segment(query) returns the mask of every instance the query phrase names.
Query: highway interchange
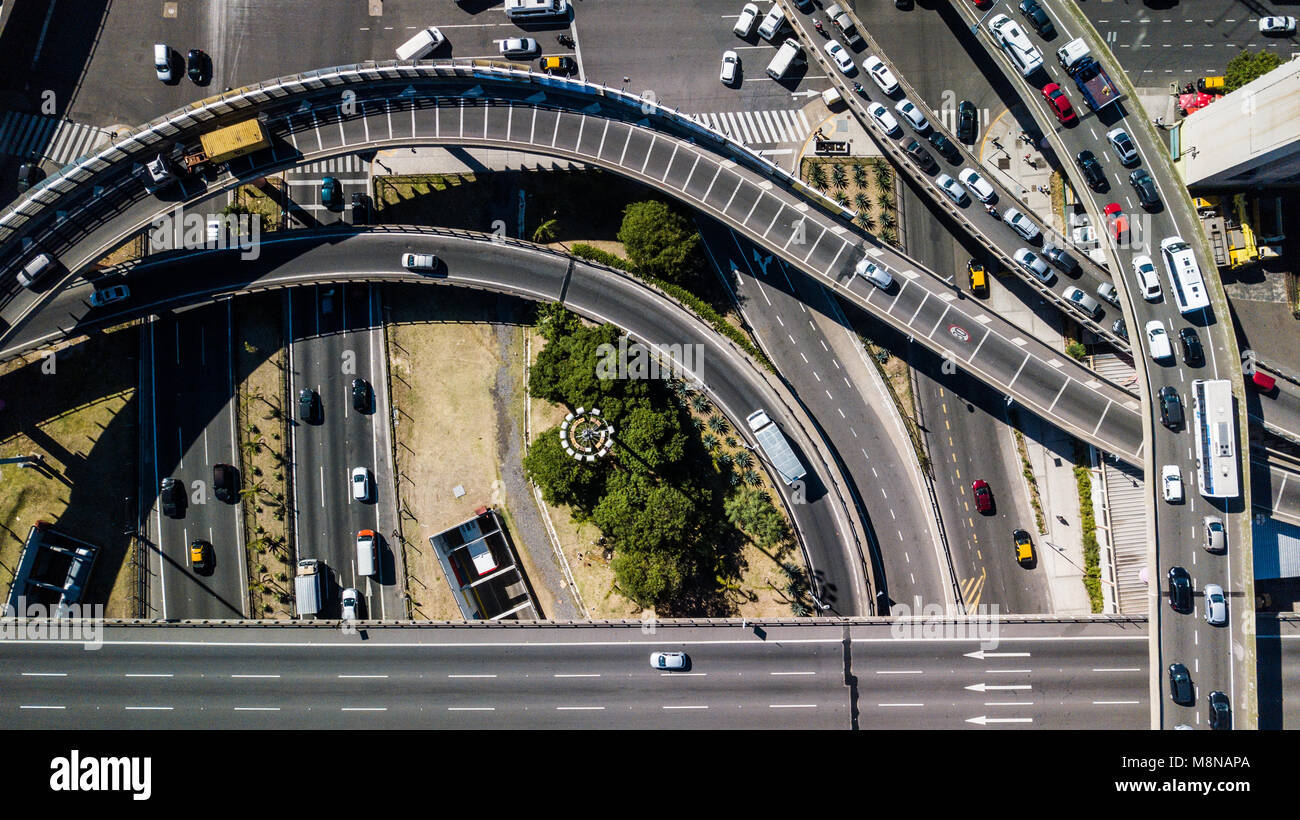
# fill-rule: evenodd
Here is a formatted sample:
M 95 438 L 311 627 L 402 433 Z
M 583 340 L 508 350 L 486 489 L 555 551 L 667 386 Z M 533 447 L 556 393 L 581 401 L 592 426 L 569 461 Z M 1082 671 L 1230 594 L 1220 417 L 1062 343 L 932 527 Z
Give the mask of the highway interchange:
M 1012 389 L 1021 385 L 1021 378 L 1045 389 L 1017 394 L 1017 399 L 1024 398 L 1028 407 L 1055 414 L 1056 418 L 1078 434 L 1101 441 L 1104 446 L 1129 457 L 1143 459 L 1142 432 L 1137 427 L 1112 427 L 1114 417 L 1122 417 L 1126 426 L 1130 418 L 1136 423 L 1140 417 L 1134 397 L 1117 390 L 1108 399 L 1096 426 L 1090 429 L 1081 419 L 1089 417 L 1087 394 L 1098 391 L 1098 385 L 1085 389 L 1085 376 L 1072 388 L 1071 379 L 1054 378 L 1062 367 L 1069 368 L 1070 364 L 1048 354 L 1036 359 L 1027 371 L 1026 366 L 1034 356 L 1007 356 L 994 349 L 1009 342 L 1016 343 L 1007 349 L 1010 354 L 1016 349 L 1036 344 L 1035 340 L 1024 340 L 1011 333 L 994 334 L 999 318 L 975 305 L 962 305 L 960 293 L 955 301 L 940 278 L 926 275 L 925 268 L 937 271 L 952 270 L 953 265 L 915 254 L 910 259 L 883 247 L 857 245 L 857 254 L 864 249 L 906 274 L 909 269 L 919 270 L 915 277 L 907 276 L 903 285 L 882 305 L 883 295 L 860 283 L 850 283 L 846 288 L 841 271 L 850 259 L 845 250 L 854 246 L 839 239 L 826 239 L 826 248 L 821 248 L 828 229 L 808 234 L 815 239 L 808 254 L 792 257 L 784 246 L 774 247 L 766 236 L 779 221 L 782 225 L 804 217 L 815 225 L 825 217 L 816 211 L 794 210 L 780 200 L 780 188 L 770 189 L 770 183 L 746 182 L 757 177 L 745 168 L 721 168 L 717 173 L 697 177 L 696 170 L 701 161 L 708 161 L 706 152 L 693 152 L 697 159 L 685 165 L 676 157 L 681 145 L 673 143 L 671 130 L 651 137 L 648 143 L 635 143 L 645 162 L 637 164 L 636 176 L 666 184 L 671 180 L 674 187 L 701 204 L 715 218 L 721 218 L 727 224 L 704 228 L 710 249 L 731 241 L 741 259 L 755 259 L 748 242 L 765 243 L 765 249 L 785 257 L 776 259 L 784 279 L 783 285 L 776 280 L 770 270 L 758 272 L 747 263 L 742 285 L 759 293 L 771 305 L 772 299 L 790 298 L 790 293 L 798 294 L 797 309 L 805 313 L 812 309 L 821 328 L 808 338 L 824 345 L 823 340 L 836 334 L 835 327 L 845 324 L 840 307 L 826 296 L 826 287 L 857 308 L 863 308 L 878 317 L 883 309 L 892 327 L 887 332 L 897 338 L 921 335 L 941 351 L 963 351 L 962 347 L 940 335 L 932 339 L 939 327 L 955 320 L 970 326 L 988 328 L 983 336 L 977 335 L 970 342 L 976 352 L 966 354 L 966 360 L 982 377 Z M 326 432 L 323 426 L 294 425 L 295 451 L 319 465 L 350 462 L 366 455 L 367 448 L 381 489 L 374 510 L 359 514 L 354 505 L 304 505 L 303 499 L 344 495 L 341 486 L 343 475 L 332 475 L 327 479 L 322 467 L 314 484 L 310 479 L 295 489 L 301 494 L 296 507 L 299 513 L 298 549 L 304 555 L 310 554 L 311 548 L 304 551 L 304 544 L 320 545 L 325 550 L 332 550 L 328 559 L 332 566 L 347 567 L 346 549 L 350 544 L 347 539 L 358 528 L 378 516 L 380 532 L 389 530 L 396 513 L 385 506 L 384 482 L 391 481 L 391 474 L 383 473 L 383 454 L 387 443 L 382 440 L 388 425 L 372 425 L 370 421 L 380 417 L 379 404 L 385 397 L 376 383 L 374 415 L 348 414 L 350 408 L 342 389 L 352 378 L 345 378 L 332 364 L 338 360 L 342 345 L 354 345 L 359 338 L 364 345 L 360 360 L 372 364 L 376 356 L 373 330 L 376 290 L 366 286 L 349 286 L 342 282 L 357 275 L 357 270 L 348 271 L 346 259 L 330 259 L 329 267 L 338 271 L 337 309 L 322 311 L 320 300 L 324 291 L 320 287 L 299 289 L 291 302 L 298 307 L 292 351 L 300 364 L 294 368 L 292 396 L 300 384 L 315 386 L 323 397 L 333 396 L 329 404 L 340 412 L 326 415 L 326 423 L 341 422 L 341 437 L 331 428 L 329 434 L 312 438 L 315 432 Z M 403 140 L 415 139 L 423 145 L 449 141 L 488 144 L 489 137 L 517 142 L 536 142 L 531 131 L 536 129 L 536 115 L 526 141 L 512 120 L 500 124 L 487 114 L 475 119 L 479 112 L 461 103 L 455 110 L 459 117 L 454 137 L 444 134 L 442 122 L 437 118 L 441 108 L 411 110 L 412 129 L 406 136 L 391 128 L 392 112 L 394 111 L 392 99 L 366 113 L 380 114 L 390 122 L 386 137 L 370 126 L 374 116 L 340 122 L 335 129 L 328 109 L 316 108 L 309 123 L 289 117 L 282 121 L 289 139 L 298 148 L 298 161 L 384 144 L 403 144 Z M 944 600 L 950 596 L 941 567 L 945 560 L 937 550 L 922 548 L 930 537 L 916 538 L 916 533 L 934 529 L 928 514 L 918 504 L 905 511 L 893 503 L 874 508 L 872 498 L 864 493 L 864 504 L 872 511 L 871 528 L 883 556 L 892 598 L 896 600 L 900 579 L 908 577 L 906 592 L 925 600 Z M 674 57 L 633 47 L 642 36 L 620 42 L 617 36 L 596 38 L 590 32 L 617 28 L 609 19 L 612 6 L 598 3 L 586 5 L 571 29 L 578 43 L 583 78 L 616 88 L 621 85 L 637 94 L 643 93 L 642 77 L 659 75 L 664 59 Z M 180 366 L 183 355 L 187 361 L 198 360 L 203 378 L 211 380 L 214 390 L 219 390 L 223 360 L 229 366 L 228 317 L 223 322 L 221 306 L 180 314 L 187 320 L 183 330 L 178 320 L 165 318 L 151 325 L 151 351 L 160 375 L 168 366 Z M 176 448 L 168 441 L 160 448 L 156 459 L 160 475 L 171 472 L 162 468 L 174 465 L 177 470 L 186 470 L 186 462 L 206 466 L 218 460 L 206 448 L 201 459 L 197 448 L 230 446 L 223 439 L 221 420 L 230 414 L 229 403 L 218 405 L 180 401 L 161 403 L 155 420 L 156 440 L 165 442 L 171 435 L 163 435 L 163 430 L 177 429 Z M 15 303 L 5 305 L 3 317 L 23 334 L 24 341 L 20 345 L 11 333 L 4 344 L 9 354 L 22 346 L 49 340 L 72 329 L 61 319 L 57 325 L 48 324 L 46 316 L 67 317 L 70 312 L 55 307 L 55 301 L 76 306 L 72 290 L 62 290 L 51 303 L 40 306 L 41 313 L 28 312 L 34 305 L 19 294 Z M 157 209 L 157 203 L 122 190 L 116 203 L 113 224 L 87 225 L 85 233 L 75 240 L 80 259 L 92 259 L 127 231 L 123 227 L 145 224 Z M 582 141 L 586 131 L 585 117 L 558 117 L 548 121 L 549 114 L 542 110 L 544 126 L 554 122 L 552 145 L 546 147 L 588 160 L 595 159 L 623 167 L 628 148 L 634 145 L 634 129 L 620 124 L 616 116 L 607 122 L 628 130 L 627 138 L 614 144 L 619 145 L 625 153 L 615 161 L 604 150 L 605 135 L 611 126 L 605 124 L 600 147 Z M 205 529 L 215 539 L 219 531 L 225 535 L 220 539 L 228 548 L 233 540 L 237 545 L 239 529 L 231 509 L 214 501 L 211 505 L 190 505 L 190 518 L 183 525 L 162 524 L 160 530 L 165 543 L 185 543 L 191 537 L 190 528 Z M 1170 639 L 1176 642 L 1167 649 L 1180 657 L 1195 652 L 1206 661 L 1197 674 L 1221 679 L 1229 676 L 1216 664 L 1229 661 L 1226 632 L 1210 630 L 1208 634 L 1176 632 L 1170 629 Z M 695 77 L 672 91 L 672 98 L 666 92 L 659 101 L 670 108 L 680 107 L 684 114 L 737 105 L 737 98 L 723 98 L 708 71 L 704 77 Z M 837 566 L 833 555 L 815 552 L 824 572 L 835 581 L 836 611 L 844 615 L 866 612 L 866 584 L 859 580 L 848 581 L 858 574 L 849 566 Z M 251 76 L 240 76 L 242 68 L 236 60 L 229 66 L 229 75 L 224 61 L 217 61 L 221 67 L 214 78 L 213 86 L 254 81 L 310 66 L 340 64 L 344 61 L 335 47 L 327 48 L 318 62 L 303 62 L 303 54 L 295 56 L 278 70 L 263 70 L 275 66 L 275 57 L 264 63 L 259 59 L 257 72 Z M 661 36 L 665 42 L 674 42 L 684 56 L 706 50 L 714 40 L 731 44 L 728 17 L 721 3 L 717 4 L 722 24 L 687 29 L 685 36 L 675 30 L 671 36 L 669 19 L 660 20 Z M 179 593 L 191 598 L 177 606 L 189 607 L 195 617 L 239 617 L 233 614 L 235 603 L 245 598 L 237 586 L 234 589 L 212 589 L 196 595 L 192 589 Z M 503 22 L 454 24 L 448 27 L 456 35 L 454 52 L 447 57 L 490 56 L 493 28 L 513 27 Z M 764 107 L 797 107 L 790 104 L 790 90 L 761 77 L 757 82 L 746 81 L 738 107 L 749 111 L 764 109 Z M 1194 533 L 1203 512 L 1198 512 L 1196 498 L 1175 516 L 1160 515 L 1160 530 L 1152 534 L 1161 543 L 1186 541 L 1186 533 Z M 1207 372 L 1231 376 L 1232 370 L 1227 363 L 1235 362 L 1235 343 L 1230 340 L 1226 344 L 1212 336 L 1208 340 Z M 977 387 L 966 373 L 956 381 L 959 394 L 981 408 L 981 415 L 998 413 L 996 398 L 986 388 Z M 1006 246 L 1020 243 L 1006 228 L 989 223 L 978 209 L 961 222 L 975 226 L 976 238 L 984 237 Z M 352 48 L 363 56 L 382 56 L 385 50 L 374 45 L 383 36 L 373 27 L 356 29 L 366 33 L 340 38 L 345 53 Z M 162 92 L 134 105 L 143 105 L 128 122 L 141 122 L 187 100 L 167 98 L 170 90 L 153 87 L 152 92 Z M 1071 141 L 1069 150 L 1088 144 L 1101 157 L 1109 157 L 1109 151 L 1088 119 L 1061 136 L 1082 139 Z M 914 77 L 909 66 L 899 65 L 899 74 L 923 85 L 916 86 L 919 94 L 912 98 L 932 101 L 948 99 L 932 85 L 934 73 L 918 72 Z M 843 522 L 835 523 L 836 514 L 826 513 L 822 523 L 805 531 L 810 545 L 817 541 L 819 532 L 823 547 L 835 542 Z M 390 575 L 380 579 L 375 600 L 371 604 L 371 617 L 385 617 L 380 614 L 396 611 L 396 601 L 389 597 L 392 592 Z M 837 440 L 846 469 L 856 477 L 864 476 L 872 458 L 865 443 L 861 448 L 862 463 L 854 463 L 858 457 Z M 820 400 L 811 398 L 815 391 L 801 385 L 797 376 L 791 374 L 793 389 L 808 405 L 808 412 L 819 420 L 825 419 L 830 406 L 818 407 Z M 1012 611 L 1043 611 L 1042 590 L 1027 590 L 1025 599 L 1007 598 L 1007 608 Z M 1154 426 L 1152 432 L 1157 453 L 1178 452 L 1175 448 L 1186 447 L 1185 440 Z M 874 452 L 888 453 L 884 457 L 894 469 L 903 456 L 896 440 L 888 441 L 877 433 L 870 444 Z M 760 153 L 778 162 L 784 154 L 785 141 L 745 140 Z M 1166 209 L 1154 217 L 1149 239 L 1175 231 L 1172 215 Z M 986 539 L 1005 538 L 1006 521 L 978 519 Z M 314 281 L 316 276 L 325 278 L 331 274 L 312 270 L 312 277 L 295 270 L 292 261 L 276 262 L 267 268 L 279 267 L 279 273 Z M 823 87 L 831 78 L 824 65 L 813 63 L 804 79 L 815 87 Z M 944 36 L 952 37 L 959 24 L 945 5 L 939 14 L 926 19 L 936 21 L 950 29 Z M 712 187 L 725 173 L 727 182 L 720 189 L 730 195 L 723 204 L 707 202 Z M 943 496 L 946 522 L 961 518 L 952 507 L 956 494 L 951 490 Z M 159 303 L 192 298 L 194 294 L 158 289 Z M 983 68 L 997 63 L 970 46 L 956 54 L 968 54 Z M 1017 93 L 1014 83 L 993 80 L 994 94 L 1014 97 Z M 221 190 L 224 182 L 201 190 L 186 191 L 187 199 L 195 201 Z M 1171 322 L 1178 319 L 1176 310 L 1139 315 L 1138 326 L 1152 316 Z M 1005 465 L 994 469 L 991 477 L 1000 478 L 1008 487 L 1015 465 Z M 859 398 L 847 378 L 844 379 L 854 402 L 862 401 L 859 413 L 876 412 L 865 397 Z M 985 361 L 990 352 L 1010 364 L 1019 363 L 1019 370 L 1009 366 L 1003 371 Z M 896 510 L 911 518 L 908 526 L 883 523 L 882 515 L 888 510 L 892 521 L 897 519 Z M 839 361 L 846 361 L 858 354 L 853 345 L 839 344 Z M 1103 275 L 1089 268 L 1083 277 L 1090 292 Z M 416 127 L 416 114 L 427 127 L 428 110 L 436 112 L 431 131 Z M 648 4 L 626 4 L 619 8 L 644 8 L 633 13 L 654 17 Z M 907 552 L 902 565 L 890 563 L 900 561 L 898 547 L 912 540 L 914 549 Z M 313 147 L 299 142 L 299 135 L 314 131 L 317 141 Z M 794 269 L 795 266 L 811 269 L 823 277 L 820 283 Z M 229 25 L 236 25 L 233 20 L 216 28 L 218 42 L 228 36 Z M 388 32 L 413 27 L 401 25 L 402 19 L 386 18 L 398 24 L 385 27 Z M 994 584 L 1001 594 L 1011 595 L 1009 587 L 1001 578 Z M 1130 308 L 1157 310 L 1138 301 L 1129 301 Z M 1126 189 L 1126 184 L 1118 177 L 1112 181 L 1112 189 Z M 1180 385 L 1190 377 L 1182 367 L 1177 369 Z M 767 336 L 778 345 L 780 335 L 773 327 Z M 165 339 L 169 332 L 174 340 L 175 361 L 170 360 L 171 339 Z M 1201 558 L 1190 548 L 1185 564 Z M 307 457 L 312 448 L 336 448 Z M 80 99 L 95 99 L 95 94 L 83 89 Z M 1150 709 L 1150 698 L 1143 697 L 1141 711 Z M 1192 471 L 1186 466 L 1189 456 L 1178 456 L 1184 463 L 1184 475 Z M 72 307 L 78 318 L 86 316 L 86 310 Z M 897 536 L 881 539 L 881 533 L 889 529 Z M 759 52 L 769 47 L 757 41 L 753 50 Z M 1136 134 L 1141 149 L 1151 150 L 1149 145 L 1143 145 L 1141 134 Z M 766 58 L 753 54 L 753 64 L 764 62 Z M 806 39 L 818 45 L 821 39 L 807 34 Z M 366 275 L 382 276 L 386 272 L 367 270 Z M 228 441 L 234 430 L 226 426 L 224 437 Z M 520 100 L 513 98 L 512 109 L 522 107 Z M 1121 269 L 1128 271 L 1126 255 L 1121 260 Z M 957 71 L 956 75 L 970 78 L 974 73 Z M 467 130 L 463 118 L 468 112 L 471 125 Z M 905 51 L 898 56 L 905 61 L 913 55 Z M 735 270 L 737 266 L 729 258 L 725 267 Z M 77 256 L 67 263 L 75 272 Z M 871 482 L 856 480 L 859 490 Z M 808 21 L 795 17 L 796 22 L 806 28 Z M 878 37 L 882 35 L 873 21 L 872 31 Z M 985 351 L 978 366 L 975 354 Z M 756 325 L 760 341 L 764 341 L 762 329 Z M 780 358 L 786 361 L 792 355 L 788 350 Z M 49 244 L 49 236 L 40 239 L 42 246 Z M 1146 660 L 1139 664 L 1145 678 Z M 329 128 L 321 129 L 321 120 L 331 124 Z M 831 405 L 843 406 L 831 395 Z M 352 333 L 335 333 L 346 326 Z M 1070 409 L 1071 401 L 1080 405 L 1075 411 Z M 168 527 L 181 527 L 179 532 L 169 532 Z M 716 239 L 710 239 L 709 231 L 718 232 Z M 223 290 L 219 285 L 211 288 L 211 293 Z M 259 36 L 270 36 L 271 26 Z M 1232 553 L 1234 560 L 1241 560 L 1240 553 Z M 229 389 L 212 395 L 229 395 Z M 670 153 L 661 144 L 673 145 Z M 228 585 L 233 580 L 225 577 L 222 583 Z M 60 253 L 61 259 L 70 260 L 66 253 Z M 1142 397 L 1148 407 L 1150 395 Z M 1161 569 L 1168 558 L 1161 556 Z M 362 131 L 357 131 L 358 122 L 363 122 Z M 1080 192 L 1087 192 L 1085 187 L 1076 185 Z M 1210 647 L 1202 649 L 1201 644 L 1208 641 Z M 876 427 L 880 426 L 880 418 L 873 420 Z M 109 16 L 109 22 L 116 22 L 114 14 Z M 900 316 L 908 316 L 908 321 L 899 321 Z M 1129 405 L 1127 414 L 1119 408 Z M 861 374 L 862 362 L 855 364 Z M 368 45 L 357 42 L 368 38 Z M 1024 520 L 1023 510 L 1016 516 Z M 1170 718 L 1177 723 L 1185 718 Z M 1116 55 L 1124 62 L 1125 54 Z M 1068 38 L 1058 36 L 1058 43 Z M 989 100 L 986 86 L 984 100 Z M 944 123 L 944 118 L 930 118 Z M 767 200 L 777 200 L 774 207 Z M 250 275 L 250 282 L 260 274 Z M 954 261 L 960 252 L 951 254 Z M 458 93 L 452 85 L 451 95 Z M 1047 122 L 1039 117 L 1040 126 Z M 382 95 L 376 95 L 376 101 L 382 100 Z M 1126 210 L 1134 210 L 1127 202 Z M 788 309 L 796 309 L 793 301 Z M 572 147 L 564 148 L 566 140 Z M 713 260 L 723 270 L 723 264 Z M 918 566 L 908 566 L 915 560 Z

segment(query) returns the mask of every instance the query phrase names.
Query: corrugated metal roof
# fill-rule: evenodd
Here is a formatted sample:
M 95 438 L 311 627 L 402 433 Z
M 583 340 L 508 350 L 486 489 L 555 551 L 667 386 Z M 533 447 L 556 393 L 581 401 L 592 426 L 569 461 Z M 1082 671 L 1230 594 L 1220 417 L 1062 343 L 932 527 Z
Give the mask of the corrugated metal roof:
M 1300 527 L 1272 518 L 1257 515 L 1253 517 L 1252 532 L 1254 563 L 1254 576 L 1256 580 L 1300 577 Z

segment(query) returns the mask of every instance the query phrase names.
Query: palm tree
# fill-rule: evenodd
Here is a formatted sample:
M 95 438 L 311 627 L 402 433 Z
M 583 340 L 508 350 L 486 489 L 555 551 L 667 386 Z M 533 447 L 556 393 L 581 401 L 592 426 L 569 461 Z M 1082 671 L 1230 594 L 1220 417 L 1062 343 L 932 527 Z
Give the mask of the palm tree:
M 860 210 L 854 220 L 865 230 L 872 231 L 875 229 L 875 219 L 868 210 Z
M 848 176 L 843 165 L 839 163 L 832 165 L 831 176 L 832 185 L 837 190 L 842 190 L 847 184 L 848 180 Z
M 745 450 L 741 450 L 734 455 L 734 460 L 736 465 L 743 470 L 749 469 L 753 463 L 753 457 L 749 451 Z
M 873 175 L 877 188 L 884 190 L 892 187 L 893 176 L 892 171 L 886 162 L 882 159 L 876 159 L 873 163 Z
M 865 188 L 867 185 L 867 175 L 865 166 L 861 163 L 855 163 L 852 167 L 853 184 L 859 188 Z
M 840 207 L 847 209 L 850 201 L 846 192 L 842 191 L 836 194 L 835 200 Z
M 724 471 L 729 471 L 733 463 L 733 458 L 730 454 L 724 453 L 717 458 L 718 467 Z
M 697 393 L 692 396 L 690 401 L 692 409 L 699 413 L 704 413 L 709 411 L 711 406 L 708 398 L 702 394 Z
M 859 213 L 868 211 L 870 207 L 870 199 L 864 190 L 860 190 L 853 196 L 853 201 L 854 207 Z M 861 168 L 861 166 L 855 166 L 855 168 Z
M 746 484 L 751 486 L 755 486 L 759 484 L 761 480 L 757 472 L 752 469 L 743 470 L 743 478 Z
M 729 448 L 735 449 L 738 445 L 736 437 L 733 435 L 727 435 L 725 439 L 725 445 Z
M 895 245 L 897 241 L 896 231 L 891 227 L 884 227 L 879 231 L 878 236 L 882 241 L 888 244 Z
M 897 217 L 892 211 L 883 211 L 880 216 L 879 222 L 883 229 L 892 229 L 896 227 L 897 223 Z
M 875 201 L 878 208 L 883 212 L 890 212 L 894 210 L 894 201 L 892 195 L 885 193 L 881 193 L 876 196 Z
M 727 420 L 720 415 L 715 414 L 709 417 L 707 421 L 708 428 L 714 433 L 720 435 L 724 434 L 728 431 L 729 427 Z
M 719 442 L 717 436 L 711 433 L 707 433 L 702 436 L 701 440 L 706 450 L 711 452 L 717 448 Z
M 808 175 L 808 182 L 817 189 L 825 189 L 827 182 L 826 173 L 822 162 L 815 162 L 810 165 Z
M 537 226 L 533 234 L 532 241 L 536 243 L 543 244 L 554 242 L 556 238 L 558 222 L 556 219 L 548 219 Z
M 696 430 L 704 430 L 704 423 L 702 419 L 697 416 L 692 416 L 690 420 L 692 427 Z

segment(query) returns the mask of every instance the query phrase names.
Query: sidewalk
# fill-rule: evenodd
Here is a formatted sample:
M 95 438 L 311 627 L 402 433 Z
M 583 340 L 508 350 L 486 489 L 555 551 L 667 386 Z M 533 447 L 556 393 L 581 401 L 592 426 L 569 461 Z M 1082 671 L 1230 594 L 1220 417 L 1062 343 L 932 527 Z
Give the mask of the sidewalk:
M 1051 215 L 1050 183 L 1052 172 L 1051 166 L 1043 156 L 1039 146 L 1043 138 L 1036 132 L 1024 132 L 1010 110 L 1004 110 L 985 130 L 979 146 L 978 154 L 982 165 L 1021 198 L 1035 214 L 1050 224 L 1057 224 Z
M 1040 567 L 1048 579 L 1053 614 L 1060 616 L 1091 614 L 1091 604 L 1082 580 L 1084 565 L 1078 487 L 1073 471 L 1073 450 L 1071 436 L 1027 412 L 1020 414 L 1028 455 L 1036 478 L 1048 533 L 1035 537 Z

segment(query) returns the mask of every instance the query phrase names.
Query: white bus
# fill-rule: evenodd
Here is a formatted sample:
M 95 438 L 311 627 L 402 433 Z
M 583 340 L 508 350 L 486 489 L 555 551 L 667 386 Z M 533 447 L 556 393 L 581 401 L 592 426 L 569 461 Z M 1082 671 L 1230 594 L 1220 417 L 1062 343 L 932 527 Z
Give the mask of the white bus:
M 1192 404 L 1198 486 L 1203 496 L 1214 498 L 1236 498 L 1239 493 L 1239 464 L 1235 454 L 1237 438 L 1231 383 L 1226 380 L 1193 380 L 1192 385 Z
M 506 0 L 505 9 L 507 16 L 515 20 L 524 20 L 567 16 L 569 11 L 568 0 Z
M 1180 237 L 1174 236 L 1163 239 L 1160 248 L 1170 285 L 1170 290 L 1181 313 L 1185 314 L 1208 307 L 1209 303 L 1201 273 L 1192 248 Z

